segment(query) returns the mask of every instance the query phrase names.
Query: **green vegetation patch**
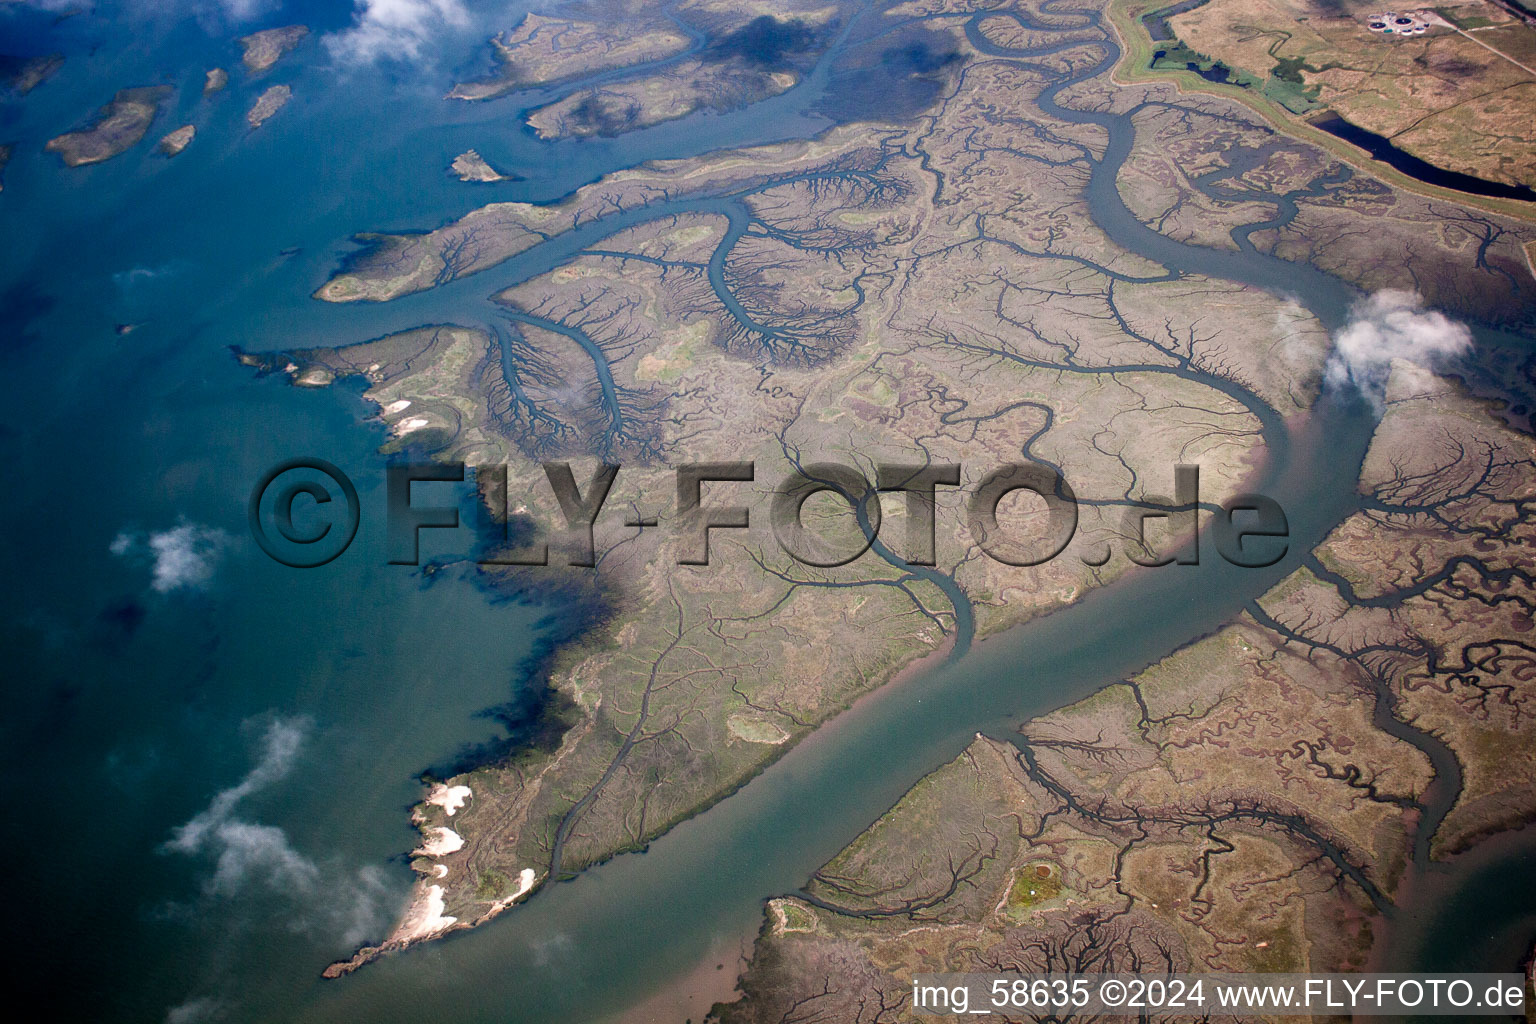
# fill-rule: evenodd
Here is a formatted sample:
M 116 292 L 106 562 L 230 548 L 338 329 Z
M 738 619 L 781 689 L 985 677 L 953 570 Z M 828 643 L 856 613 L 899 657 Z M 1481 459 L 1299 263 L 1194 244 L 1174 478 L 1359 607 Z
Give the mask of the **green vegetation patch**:
M 1271 77 L 1265 80 L 1261 92 L 1267 97 L 1284 106 L 1293 113 L 1300 114 L 1307 113 L 1319 108 L 1323 105 L 1320 101 L 1321 86 L 1315 84 L 1310 86 L 1278 77 L 1272 73 Z M 1307 70 L 1316 71 L 1320 69 L 1306 67 Z
M 1469 14 L 1463 8 L 1435 8 L 1436 13 L 1455 26 L 1462 29 L 1482 28 L 1494 24 L 1493 20 L 1481 15 Z
M 499 899 L 511 893 L 514 889 L 510 878 L 500 870 L 494 869 L 485 869 L 479 873 L 475 893 L 477 899 L 489 901 Z
M 815 922 L 811 915 L 802 905 L 786 900 L 778 902 L 777 906 L 782 916 L 783 921 L 782 930 L 788 932 L 808 932 L 813 930 Z
M 1320 85 L 1306 85 L 1302 71 L 1317 73 L 1323 69 L 1311 66 L 1304 57 L 1277 58 L 1277 63 L 1264 79 L 1195 50 L 1179 39 L 1175 38 L 1156 45 L 1149 67 L 1157 71 L 1191 71 L 1212 82 L 1254 90 L 1298 115 L 1319 108 Z
M 1301 72 L 1308 71 L 1318 74 L 1322 69 L 1311 66 L 1305 57 L 1299 56 L 1278 58 L 1277 63 L 1270 73 L 1272 77 L 1281 81 L 1304 85 L 1305 80 Z
M 727 723 L 731 733 L 740 738 L 750 742 L 768 744 L 777 744 L 785 742 L 788 738 L 788 733 L 776 724 L 758 717 L 744 714 L 736 714 L 729 717 Z
M 1061 868 L 1050 861 L 1034 861 L 1025 865 L 1016 876 L 1008 898 L 1008 907 L 1013 908 L 1030 908 L 1050 901 L 1060 895 L 1063 888 Z

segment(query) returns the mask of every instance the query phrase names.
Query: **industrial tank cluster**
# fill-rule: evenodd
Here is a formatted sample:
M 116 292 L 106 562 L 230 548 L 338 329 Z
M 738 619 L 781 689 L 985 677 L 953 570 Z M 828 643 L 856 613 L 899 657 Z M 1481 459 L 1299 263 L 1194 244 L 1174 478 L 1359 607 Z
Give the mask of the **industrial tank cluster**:
M 1424 12 L 1400 13 L 1389 11 L 1369 16 L 1366 20 L 1367 27 L 1374 33 L 1402 36 L 1423 35 L 1430 25 Z

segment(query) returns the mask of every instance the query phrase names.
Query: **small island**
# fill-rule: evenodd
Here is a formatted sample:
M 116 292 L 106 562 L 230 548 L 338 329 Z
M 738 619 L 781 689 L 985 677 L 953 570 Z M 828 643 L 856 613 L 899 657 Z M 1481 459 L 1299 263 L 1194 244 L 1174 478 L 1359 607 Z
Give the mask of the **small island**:
M 563 81 L 599 71 L 606 71 L 662 59 L 687 50 L 689 37 L 661 11 L 642 4 L 621 5 L 627 30 L 618 35 L 599 22 L 576 17 L 566 18 L 527 13 L 516 27 L 491 39 L 497 66 L 494 74 L 455 85 L 446 98 L 471 101 L 491 99 L 522 88 Z
M 486 183 L 519 180 L 519 176 L 502 174 L 496 170 L 473 148 L 459 155 L 453 160 L 450 169 L 461 181 Z
M 28 58 L 9 55 L 0 55 L 0 79 L 9 87 L 23 96 L 57 72 L 64 62 L 64 55 L 55 53 L 44 56 Z
M 203 94 L 208 95 L 221 91 L 228 85 L 228 73 L 222 67 L 216 67 L 206 72 Z
M 0 191 L 3 191 L 3 171 L 10 158 L 12 147 L 8 145 L 0 145 Z
M 194 138 L 196 131 L 195 126 L 188 124 L 174 130 L 160 139 L 159 146 L 159 151 L 168 157 L 174 157 L 184 150 Z
M 142 140 L 162 103 L 172 91 L 169 86 L 154 86 L 120 90 L 109 105 L 102 108 L 93 124 L 86 129 L 61 135 L 49 141 L 45 148 L 50 152 L 57 152 L 67 166 L 74 167 L 101 162 L 122 153 Z
M 261 94 L 247 114 L 247 122 L 253 130 L 260 127 L 288 102 L 291 96 L 291 88 L 285 85 L 278 85 L 269 88 Z
M 267 70 L 298 45 L 309 32 L 306 25 L 293 25 L 261 31 L 238 39 L 243 49 L 243 62 L 248 71 L 253 74 Z

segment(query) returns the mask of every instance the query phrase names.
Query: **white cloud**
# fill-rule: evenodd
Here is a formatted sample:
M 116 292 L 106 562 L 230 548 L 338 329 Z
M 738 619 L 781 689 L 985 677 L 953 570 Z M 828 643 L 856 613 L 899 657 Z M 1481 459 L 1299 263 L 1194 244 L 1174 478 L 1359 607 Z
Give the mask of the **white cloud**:
M 167 593 L 181 588 L 202 589 L 211 581 L 218 563 L 232 538 L 223 530 L 184 521 L 169 530 L 152 532 L 145 536 L 127 532 L 120 532 L 109 545 L 109 552 L 118 557 L 148 556 L 153 565 L 151 585 L 156 592 Z
M 311 889 L 320 874 L 314 864 L 294 849 L 282 828 L 236 820 L 220 822 L 213 830 L 211 843 L 220 849 L 216 869 L 206 888 L 211 894 L 225 896 L 237 894 L 248 882 L 261 882 L 274 890 Z
M 265 14 L 274 9 L 278 6 L 278 0 L 217 0 L 210 6 L 218 7 L 231 21 L 240 22 L 250 20 Z
M 181 587 L 202 587 L 211 579 L 218 558 L 229 541 L 228 535 L 221 530 L 185 523 L 171 530 L 150 535 L 149 545 L 155 559 L 152 587 L 162 594 Z
M 190 855 L 212 852 L 216 857 L 216 868 L 205 888 L 211 895 L 228 896 L 238 893 L 249 881 L 261 882 L 276 890 L 312 887 L 319 874 L 315 865 L 293 848 L 281 828 L 242 821 L 235 817 L 236 806 L 247 797 L 280 780 L 291 771 L 307 733 L 306 721 L 277 719 L 269 724 L 262 739 L 262 753 L 257 763 L 239 783 L 216 794 L 203 811 L 172 831 L 172 838 L 165 843 L 164 850 Z
M 446 27 L 462 27 L 468 23 L 468 15 L 461 0 L 357 0 L 353 27 L 326 37 L 325 44 L 334 57 L 349 63 L 366 63 L 383 58 L 400 60 L 418 57 L 435 32 Z
M 378 937 L 392 916 L 399 914 L 401 893 L 385 872 L 371 865 L 352 872 L 335 863 L 324 869 L 295 849 L 283 829 L 242 819 L 237 812 L 242 801 L 285 778 L 294 768 L 311 727 L 306 719 L 276 719 L 266 724 L 256 765 L 236 784 L 217 793 L 204 810 L 173 830 L 161 850 L 187 855 L 212 855 L 215 868 L 204 884 L 205 895 L 226 900 L 254 886 L 299 899 L 300 912 L 287 918 L 290 927 L 317 928 L 341 934 L 344 945 L 355 945 Z
M 216 794 L 206 809 L 173 831 L 173 837 L 166 848 L 186 853 L 196 852 L 217 825 L 230 819 L 237 804 L 246 797 L 280 780 L 290 772 L 301 748 L 307 731 L 307 723 L 303 720 L 276 719 L 268 725 L 262 739 L 262 753 L 256 765 L 239 783 Z
M 1378 291 L 1353 307 L 1351 321 L 1335 336 L 1335 346 L 1327 367 L 1327 382 L 1336 388 L 1353 384 L 1380 408 L 1393 360 L 1406 360 L 1423 369 L 1436 369 L 1448 360 L 1468 352 L 1472 345 L 1472 334 L 1466 326 L 1424 306 L 1422 299 L 1416 292 L 1390 289 Z
M 283 828 L 250 820 L 240 812 L 243 802 L 287 777 L 296 767 L 313 726 L 307 718 L 273 718 L 264 724 L 254 765 L 238 782 L 216 793 L 203 810 L 173 830 L 160 852 L 198 857 L 211 866 L 202 883 L 200 900 L 194 905 L 168 904 L 164 914 L 205 928 L 213 920 L 221 928 L 247 929 L 256 927 L 314 934 L 351 948 L 382 938 L 392 920 L 398 919 L 406 900 L 406 884 L 373 864 L 353 870 L 335 855 L 318 863 L 295 849 Z M 237 990 L 207 992 L 194 993 L 167 1013 L 164 1024 L 198 1024 L 225 1016 L 244 996 Z
M 222 1004 L 219 1000 L 209 997 L 198 997 L 189 999 L 169 1010 L 166 1015 L 165 1024 L 195 1024 L 212 1019 L 221 1012 Z
M 398 890 L 390 885 L 385 873 L 376 866 L 369 865 L 359 869 L 354 880 L 345 881 L 333 888 L 333 906 L 338 925 L 343 929 L 342 944 L 346 946 L 356 946 L 368 941 L 376 941 L 381 931 L 400 911 Z

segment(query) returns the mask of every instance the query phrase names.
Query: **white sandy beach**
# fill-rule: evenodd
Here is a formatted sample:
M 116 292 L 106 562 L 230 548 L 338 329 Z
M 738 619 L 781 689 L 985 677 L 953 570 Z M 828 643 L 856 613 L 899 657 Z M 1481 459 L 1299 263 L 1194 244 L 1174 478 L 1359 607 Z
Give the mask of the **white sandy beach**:
M 407 942 L 420 940 L 442 932 L 457 922 L 457 918 L 444 915 L 445 904 L 442 886 L 432 885 L 425 889 L 420 898 L 409 907 L 390 941 Z
M 460 850 L 465 844 L 463 837 L 453 830 L 443 826 L 426 830 L 428 837 L 422 846 L 413 851 L 413 856 L 439 857 Z
M 452 816 L 472 797 L 472 790 L 467 786 L 463 785 L 449 786 L 439 783 L 433 787 L 426 799 L 427 803 L 442 807 L 446 815 Z

